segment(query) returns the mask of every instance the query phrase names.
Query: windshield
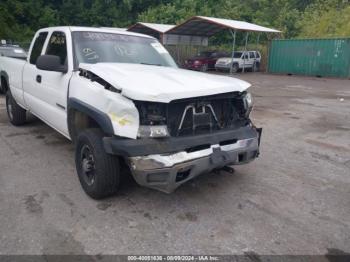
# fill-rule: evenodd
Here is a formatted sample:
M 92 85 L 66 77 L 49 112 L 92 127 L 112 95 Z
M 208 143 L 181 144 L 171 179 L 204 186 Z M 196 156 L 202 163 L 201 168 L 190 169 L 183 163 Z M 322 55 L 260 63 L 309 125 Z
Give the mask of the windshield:
M 73 41 L 75 56 L 75 66 L 78 67 L 79 63 L 87 63 L 91 64 L 100 63 L 127 63 L 153 65 L 172 67 L 178 67 L 168 52 L 159 42 L 154 39 L 148 38 L 114 33 L 92 32 L 73 32 Z
M 195 57 L 207 58 L 211 57 L 211 56 L 213 53 L 214 52 L 205 51 L 198 53 L 199 54 Z

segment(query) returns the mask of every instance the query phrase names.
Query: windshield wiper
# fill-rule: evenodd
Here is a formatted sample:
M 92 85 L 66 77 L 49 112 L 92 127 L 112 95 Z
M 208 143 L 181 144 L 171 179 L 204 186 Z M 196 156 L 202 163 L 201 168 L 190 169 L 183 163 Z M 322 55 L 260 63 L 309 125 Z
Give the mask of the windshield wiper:
M 141 62 L 140 64 L 147 65 L 157 66 L 161 66 L 163 65 L 159 64 L 145 63 Z

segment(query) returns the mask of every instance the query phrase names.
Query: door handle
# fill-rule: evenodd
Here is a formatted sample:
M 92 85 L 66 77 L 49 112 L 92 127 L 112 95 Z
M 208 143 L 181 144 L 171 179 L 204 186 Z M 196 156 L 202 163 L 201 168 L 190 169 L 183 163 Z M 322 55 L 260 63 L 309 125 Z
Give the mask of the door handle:
M 37 75 L 36 77 L 36 81 L 39 83 L 41 83 L 42 79 L 42 76 L 41 75 Z

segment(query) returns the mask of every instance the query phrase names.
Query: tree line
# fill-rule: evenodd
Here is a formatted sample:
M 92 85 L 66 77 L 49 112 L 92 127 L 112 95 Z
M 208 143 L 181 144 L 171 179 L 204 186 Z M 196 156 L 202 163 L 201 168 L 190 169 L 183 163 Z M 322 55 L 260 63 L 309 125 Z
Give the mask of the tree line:
M 199 15 L 241 20 L 281 30 L 285 38 L 335 37 L 350 36 L 350 4 L 348 0 L 113 0 L 1 0 L 0 5 L 0 39 L 9 39 L 19 42 L 30 41 L 35 31 L 42 27 L 68 25 L 81 26 L 127 27 L 138 21 L 174 24 L 180 23 L 194 15 Z

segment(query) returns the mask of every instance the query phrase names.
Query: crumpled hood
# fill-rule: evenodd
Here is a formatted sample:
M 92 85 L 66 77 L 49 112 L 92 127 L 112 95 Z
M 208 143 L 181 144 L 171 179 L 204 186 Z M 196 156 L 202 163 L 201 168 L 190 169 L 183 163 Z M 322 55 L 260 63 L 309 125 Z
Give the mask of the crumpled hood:
M 116 88 L 121 90 L 121 94 L 129 98 L 134 100 L 158 102 L 168 103 L 173 100 L 211 95 L 238 91 L 239 92 L 244 91 L 251 86 L 249 83 L 232 77 L 214 75 L 175 68 L 156 66 L 134 64 L 114 63 L 98 63 L 96 64 L 79 64 L 81 69 L 90 71 L 104 80 Z

